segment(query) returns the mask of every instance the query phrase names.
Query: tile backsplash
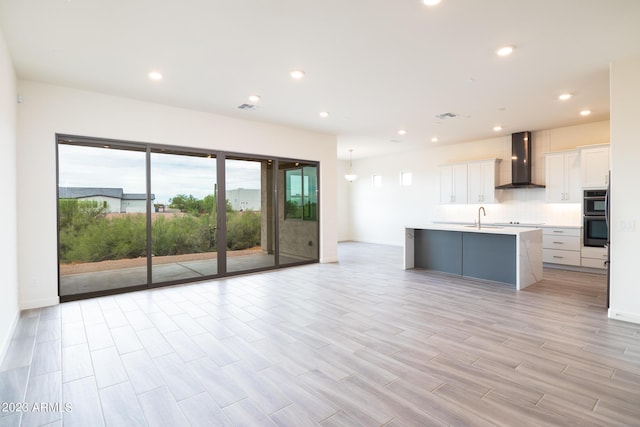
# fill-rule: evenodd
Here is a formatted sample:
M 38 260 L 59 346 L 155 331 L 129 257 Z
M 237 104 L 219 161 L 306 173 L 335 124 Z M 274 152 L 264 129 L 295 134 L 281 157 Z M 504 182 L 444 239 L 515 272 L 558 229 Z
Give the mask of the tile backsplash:
M 446 221 L 472 222 L 476 220 L 479 206 L 484 206 L 487 214 L 482 220 L 488 222 L 504 222 L 517 221 L 523 223 L 541 223 L 555 225 L 561 225 L 580 226 L 582 217 L 580 203 L 545 203 L 545 189 L 511 189 L 509 190 L 496 190 L 496 195 L 500 203 L 490 204 L 444 205 L 440 205 L 438 210 L 439 220 Z

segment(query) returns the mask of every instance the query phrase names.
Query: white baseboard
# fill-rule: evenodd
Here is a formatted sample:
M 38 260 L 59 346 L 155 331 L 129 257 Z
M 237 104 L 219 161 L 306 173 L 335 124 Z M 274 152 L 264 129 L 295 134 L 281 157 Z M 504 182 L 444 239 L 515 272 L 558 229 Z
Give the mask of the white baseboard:
M 338 257 L 337 256 L 333 257 L 322 258 L 319 263 L 334 263 L 338 262 Z
M 608 317 L 612 319 L 619 320 L 632 323 L 640 324 L 640 314 L 634 313 L 628 313 L 616 311 L 610 308 L 608 311 Z
M 60 303 L 59 297 L 57 295 L 56 297 L 42 298 L 29 300 L 25 301 L 21 301 L 20 305 L 20 309 L 23 310 L 46 307 L 56 305 Z

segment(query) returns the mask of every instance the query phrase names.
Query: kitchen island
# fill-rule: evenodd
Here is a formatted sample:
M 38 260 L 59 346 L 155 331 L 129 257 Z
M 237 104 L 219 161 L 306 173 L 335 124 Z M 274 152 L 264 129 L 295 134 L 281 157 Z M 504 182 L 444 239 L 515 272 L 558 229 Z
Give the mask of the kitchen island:
M 473 225 L 429 224 L 424 226 L 405 227 L 404 260 L 404 269 L 420 268 L 510 284 L 518 290 L 522 289 L 541 280 L 543 272 L 542 230 L 538 228 L 484 226 L 479 229 Z

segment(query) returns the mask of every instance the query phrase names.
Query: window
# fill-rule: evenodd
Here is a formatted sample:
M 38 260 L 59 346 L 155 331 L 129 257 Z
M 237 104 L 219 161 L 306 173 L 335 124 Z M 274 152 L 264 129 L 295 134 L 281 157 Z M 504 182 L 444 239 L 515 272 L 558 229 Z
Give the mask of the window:
M 372 175 L 372 186 L 375 188 L 380 188 L 382 185 L 382 176 L 380 175 Z
M 317 166 L 306 166 L 297 168 L 285 170 L 285 219 L 299 219 L 311 221 L 317 221 Z
M 412 173 L 410 172 L 401 172 L 400 175 L 400 185 L 403 186 L 410 186 L 412 183 Z

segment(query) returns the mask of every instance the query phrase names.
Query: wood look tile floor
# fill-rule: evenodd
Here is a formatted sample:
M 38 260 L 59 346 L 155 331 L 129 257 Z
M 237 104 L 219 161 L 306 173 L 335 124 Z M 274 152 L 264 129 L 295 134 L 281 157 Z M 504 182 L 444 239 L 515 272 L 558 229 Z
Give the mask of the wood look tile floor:
M 545 269 L 543 281 L 518 293 L 505 285 L 423 271 L 402 271 L 402 248 L 347 242 L 339 247 L 340 263 L 310 265 L 251 275 L 74 302 L 23 312 L 0 370 L 0 403 L 28 403 L 28 411 L 0 411 L 0 426 L 76 425 L 81 426 L 432 426 L 449 425 L 464 426 L 640 426 L 640 325 L 609 320 L 605 312 L 605 276 Z

